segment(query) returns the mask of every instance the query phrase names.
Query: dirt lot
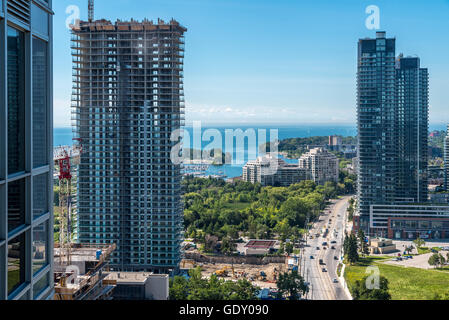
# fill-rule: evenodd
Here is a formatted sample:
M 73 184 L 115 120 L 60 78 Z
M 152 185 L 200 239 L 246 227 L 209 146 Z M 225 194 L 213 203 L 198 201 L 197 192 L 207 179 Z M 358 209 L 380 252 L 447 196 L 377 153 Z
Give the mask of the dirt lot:
M 236 280 L 240 279 L 245 278 L 251 281 L 253 285 L 255 285 L 261 288 L 276 288 L 276 280 L 279 272 L 285 272 L 286 270 L 285 264 L 277 263 L 272 263 L 265 265 L 236 264 L 233 265 L 234 269 L 234 274 L 233 276 L 232 265 L 230 264 L 222 264 L 200 263 L 197 265 L 201 266 L 202 273 L 204 277 L 208 278 L 214 273 L 220 270 L 226 269 L 228 275 L 222 278 L 229 280 Z M 265 272 L 266 276 L 266 281 L 263 281 L 260 277 L 261 271 Z

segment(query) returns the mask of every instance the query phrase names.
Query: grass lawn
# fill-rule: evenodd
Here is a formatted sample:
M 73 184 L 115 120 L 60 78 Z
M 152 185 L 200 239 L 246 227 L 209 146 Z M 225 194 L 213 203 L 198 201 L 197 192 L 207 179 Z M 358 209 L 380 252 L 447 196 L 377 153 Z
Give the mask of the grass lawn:
M 431 249 L 426 247 L 418 247 L 417 250 L 418 250 L 418 254 L 423 254 L 430 253 L 431 251 Z
M 235 202 L 231 203 L 227 203 L 222 206 L 226 209 L 242 210 L 250 206 L 252 204 L 250 203 L 238 202 Z
M 393 300 L 428 300 L 433 299 L 436 294 L 449 296 L 449 271 L 429 270 L 409 267 L 395 266 L 382 263 L 380 262 L 389 257 L 368 257 L 360 261 L 357 265 L 351 266 L 347 265 L 345 271 L 345 278 L 350 289 L 350 291 L 356 280 L 360 280 L 368 274 L 365 273 L 366 267 L 373 265 L 378 266 L 380 271 L 380 275 L 386 277 L 389 281 L 389 290 Z

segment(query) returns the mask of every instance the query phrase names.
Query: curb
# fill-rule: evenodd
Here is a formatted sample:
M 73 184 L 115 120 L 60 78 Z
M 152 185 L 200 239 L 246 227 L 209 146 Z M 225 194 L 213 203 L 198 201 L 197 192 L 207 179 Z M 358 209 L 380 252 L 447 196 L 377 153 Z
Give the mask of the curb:
M 347 296 L 350 300 L 353 300 L 353 298 L 348 287 L 345 279 L 344 276 L 345 268 L 346 266 L 343 262 L 342 264 L 342 268 L 340 272 L 340 278 L 339 276 L 340 281 Z

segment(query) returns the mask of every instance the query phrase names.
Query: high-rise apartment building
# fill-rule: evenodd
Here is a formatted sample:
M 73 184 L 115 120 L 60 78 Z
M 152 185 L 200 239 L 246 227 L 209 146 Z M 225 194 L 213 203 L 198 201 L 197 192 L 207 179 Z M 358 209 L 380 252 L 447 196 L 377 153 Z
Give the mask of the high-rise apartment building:
M 76 135 L 82 145 L 82 151 L 78 175 L 78 234 L 80 243 L 103 244 L 115 243 L 117 247 L 111 258 L 111 267 L 116 270 L 131 271 L 149 271 L 167 273 L 179 266 L 183 209 L 181 197 L 181 165 L 173 163 L 170 159 L 171 149 L 178 141 L 170 141 L 172 132 L 184 125 L 183 57 L 185 28 L 173 19 L 168 24 L 159 19 L 157 23 L 150 21 L 119 21 L 112 23 L 106 20 L 81 21 L 72 28 L 73 70 L 74 75 L 72 107 Z
M 309 171 L 311 179 L 317 184 L 323 185 L 327 182 L 333 182 L 337 183 L 339 178 L 339 162 L 338 158 L 327 150 L 323 148 L 313 148 L 308 152 L 302 155 L 299 160 L 299 168 L 305 169 Z
M 396 116 L 395 91 L 395 39 L 386 37 L 386 32 L 377 32 L 376 39 L 367 39 L 359 40 L 358 47 L 357 101 L 358 137 L 358 205 L 361 226 L 366 229 L 368 225 L 370 205 L 378 203 L 390 204 L 395 202 L 395 180 L 397 169 L 395 137 Z
M 0 0 L 0 95 L 0 183 L 0 300 L 9 299 L 19 299 L 24 300 L 53 298 L 53 239 L 52 180 L 53 176 L 52 153 L 53 134 L 52 95 L 52 19 L 51 0 Z
M 423 203 L 428 200 L 428 182 L 427 178 L 428 156 L 428 70 L 425 68 L 420 68 L 420 59 L 416 57 L 403 57 L 401 54 L 397 60 L 396 71 L 397 127 L 398 176 L 396 179 L 396 201 L 416 202 Z
M 444 142 L 444 174 L 445 184 L 444 184 L 446 191 L 449 191 L 449 124 L 447 127 L 447 131 L 446 136 Z
M 357 103 L 358 131 L 358 209 L 360 216 L 360 227 L 368 231 L 369 223 L 370 205 L 391 205 L 399 203 L 421 203 L 427 201 L 428 86 L 428 74 L 427 69 L 421 68 L 419 58 L 404 58 L 401 54 L 396 61 L 395 54 L 395 39 L 386 37 L 385 32 L 377 32 L 376 39 L 359 39 L 358 50 Z
M 248 182 L 255 183 L 259 183 L 264 186 L 276 186 L 287 187 L 305 180 L 311 180 L 311 175 L 308 169 L 301 168 L 296 164 L 287 164 L 284 160 L 268 156 L 264 156 L 252 161 L 248 161 L 242 169 L 242 180 Z

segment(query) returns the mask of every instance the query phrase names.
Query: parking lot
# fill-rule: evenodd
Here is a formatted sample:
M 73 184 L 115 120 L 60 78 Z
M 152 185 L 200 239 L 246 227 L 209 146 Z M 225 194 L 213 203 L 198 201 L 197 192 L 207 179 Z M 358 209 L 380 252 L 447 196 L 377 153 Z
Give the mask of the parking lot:
M 405 248 L 412 245 L 414 248 L 411 254 L 413 254 L 413 258 L 409 259 L 405 259 L 398 261 L 389 260 L 384 262 L 384 263 L 388 264 L 401 266 L 408 267 L 413 267 L 425 269 L 430 269 L 434 267 L 428 264 L 428 260 L 433 253 L 429 253 L 418 255 L 417 249 L 415 244 L 411 241 L 393 241 L 394 245 L 395 243 L 398 250 L 396 253 L 387 254 L 389 255 L 397 257 L 399 253 L 403 254 Z M 449 242 L 436 242 L 430 241 L 426 242 L 424 246 L 429 248 L 436 247 L 449 247 Z M 446 259 L 446 255 L 449 251 L 444 250 L 440 252 Z

